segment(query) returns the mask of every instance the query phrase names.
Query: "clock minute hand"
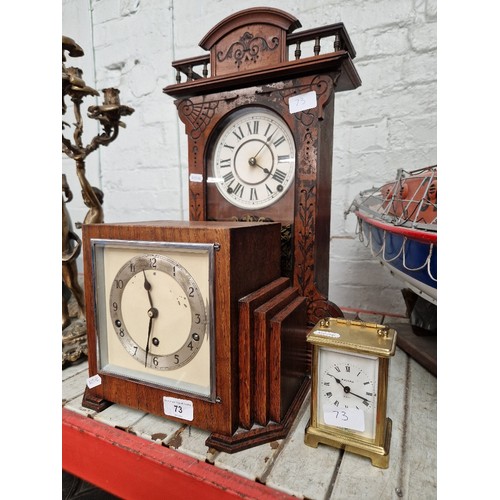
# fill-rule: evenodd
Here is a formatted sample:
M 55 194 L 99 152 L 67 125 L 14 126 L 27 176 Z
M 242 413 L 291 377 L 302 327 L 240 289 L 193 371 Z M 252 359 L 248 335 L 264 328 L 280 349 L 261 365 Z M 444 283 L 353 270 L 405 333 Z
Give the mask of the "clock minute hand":
M 158 310 L 153 307 L 151 292 L 152 287 L 146 276 L 145 272 L 143 269 L 144 281 L 144 287 L 147 292 L 150 305 L 151 306 L 147 313 L 149 317 L 148 331 L 147 338 L 146 348 L 145 363 L 145 367 L 147 366 L 147 362 L 149 351 L 150 341 L 152 329 L 153 321 L 158 315 Z
M 351 393 L 352 395 L 357 397 L 368 403 L 372 402 L 366 398 L 354 393 L 350 391 L 349 390 L 350 395 Z
M 149 352 L 149 348 L 151 332 L 152 328 L 153 317 L 154 316 L 150 315 L 148 329 L 148 333 L 146 346 L 145 365 L 144 364 L 145 368 L 147 365 L 147 361 Z
M 265 146 L 270 142 L 275 133 L 278 129 L 276 128 L 270 136 L 266 138 L 266 142 L 262 145 L 258 152 L 255 154 L 253 158 L 256 160 L 259 155 L 262 151 Z
M 148 311 L 149 320 L 148 329 L 146 348 L 145 364 L 145 368 L 147 366 L 147 362 L 149 351 L 150 340 L 151 336 L 153 321 L 154 318 L 158 317 L 158 311 L 155 307 L 151 307 Z

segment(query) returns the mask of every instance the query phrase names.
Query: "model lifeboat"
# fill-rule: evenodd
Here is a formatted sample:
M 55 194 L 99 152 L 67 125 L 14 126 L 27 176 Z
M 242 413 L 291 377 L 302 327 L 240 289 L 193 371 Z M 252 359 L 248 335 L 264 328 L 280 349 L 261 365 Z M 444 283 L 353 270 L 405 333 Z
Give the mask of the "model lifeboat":
M 359 238 L 377 259 L 417 294 L 437 306 L 437 165 L 412 171 L 398 170 L 395 181 L 384 184 L 378 188 L 372 188 L 362 192 L 355 198 L 346 214 L 354 213 L 357 218 L 356 232 Z

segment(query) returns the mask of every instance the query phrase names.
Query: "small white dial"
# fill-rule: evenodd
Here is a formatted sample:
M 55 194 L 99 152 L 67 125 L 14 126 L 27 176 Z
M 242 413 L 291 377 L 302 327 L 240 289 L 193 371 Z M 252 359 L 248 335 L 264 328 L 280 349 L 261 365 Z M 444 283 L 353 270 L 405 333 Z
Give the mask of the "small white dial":
M 323 347 L 320 351 L 318 390 L 318 415 L 319 423 L 347 429 L 357 434 L 370 438 L 374 438 L 376 429 L 378 373 L 377 367 L 378 361 L 376 357 L 351 354 Z
M 241 208 L 256 210 L 272 205 L 284 195 L 292 183 L 295 170 L 295 146 L 293 137 L 287 124 L 276 114 L 264 108 L 253 107 L 237 112 L 227 123 L 218 136 L 212 158 L 213 179 L 221 195 L 232 204 Z

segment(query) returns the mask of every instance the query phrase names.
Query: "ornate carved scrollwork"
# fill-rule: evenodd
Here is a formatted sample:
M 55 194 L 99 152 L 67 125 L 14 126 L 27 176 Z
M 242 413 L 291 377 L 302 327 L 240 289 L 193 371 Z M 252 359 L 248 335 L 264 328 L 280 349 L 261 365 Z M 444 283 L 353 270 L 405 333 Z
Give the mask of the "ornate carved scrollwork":
M 192 189 L 190 189 L 190 201 L 191 199 L 190 208 L 190 220 L 201 220 L 202 211 L 202 207 L 200 201 L 201 196 L 199 192 L 196 192 Z
M 219 103 L 219 100 L 215 100 L 198 102 L 194 102 L 190 99 L 184 99 L 177 104 L 179 115 L 186 125 L 188 125 L 186 132 L 194 139 L 198 139 L 209 124 L 214 115 Z
M 258 36 L 256 37 L 249 32 L 245 32 L 240 38 L 239 41 L 232 43 L 225 55 L 221 50 L 217 54 L 217 60 L 221 62 L 234 57 L 234 61 L 238 69 L 244 61 L 255 62 L 259 57 L 260 51 L 275 50 L 279 45 L 279 37 L 272 37 L 269 44 L 263 37 Z
M 297 281 L 304 296 L 308 296 L 308 291 L 314 288 L 314 275 L 313 262 L 309 263 L 309 258 L 312 254 L 314 243 L 314 239 L 313 235 L 314 229 L 314 204 L 316 189 L 316 185 L 311 185 L 308 189 L 301 189 L 298 210 L 302 230 L 298 230 L 296 245 L 296 258 L 300 266 L 296 267 L 297 277 Z

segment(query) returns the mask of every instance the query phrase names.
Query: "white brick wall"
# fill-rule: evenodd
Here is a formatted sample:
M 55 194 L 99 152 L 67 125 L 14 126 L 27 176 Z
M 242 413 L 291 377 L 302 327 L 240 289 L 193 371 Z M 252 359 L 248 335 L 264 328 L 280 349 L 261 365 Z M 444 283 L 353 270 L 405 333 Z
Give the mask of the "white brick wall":
M 363 82 L 360 88 L 336 95 L 330 270 L 330 298 L 340 306 L 404 315 L 405 307 L 400 290 L 404 286 L 375 261 L 354 235 L 355 219 L 352 215 L 345 219 L 343 213 L 360 190 L 393 178 L 398 168 L 413 169 L 437 163 L 436 129 L 436 0 L 365 0 L 253 1 L 211 0 L 63 0 L 63 34 L 73 38 L 84 48 L 85 56 L 67 63 L 83 68 L 85 81 L 99 90 L 111 86 L 119 88 L 122 103 L 134 107 L 136 112 L 123 120 L 127 125 L 113 144 L 92 154 L 87 161 L 87 172 L 91 183 L 103 189 L 105 222 L 163 219 L 187 219 L 187 157 L 186 138 L 171 97 L 163 94 L 162 89 L 176 80 L 171 61 L 205 53 L 197 44 L 214 25 L 235 11 L 261 5 L 279 8 L 297 17 L 304 30 L 341 21 L 345 24 L 357 53 L 355 64 Z M 82 221 L 86 213 L 72 161 L 63 158 L 63 171 L 67 176 L 76 198 L 68 205 L 73 222 Z M 86 130 L 91 131 L 91 125 L 86 121 Z

